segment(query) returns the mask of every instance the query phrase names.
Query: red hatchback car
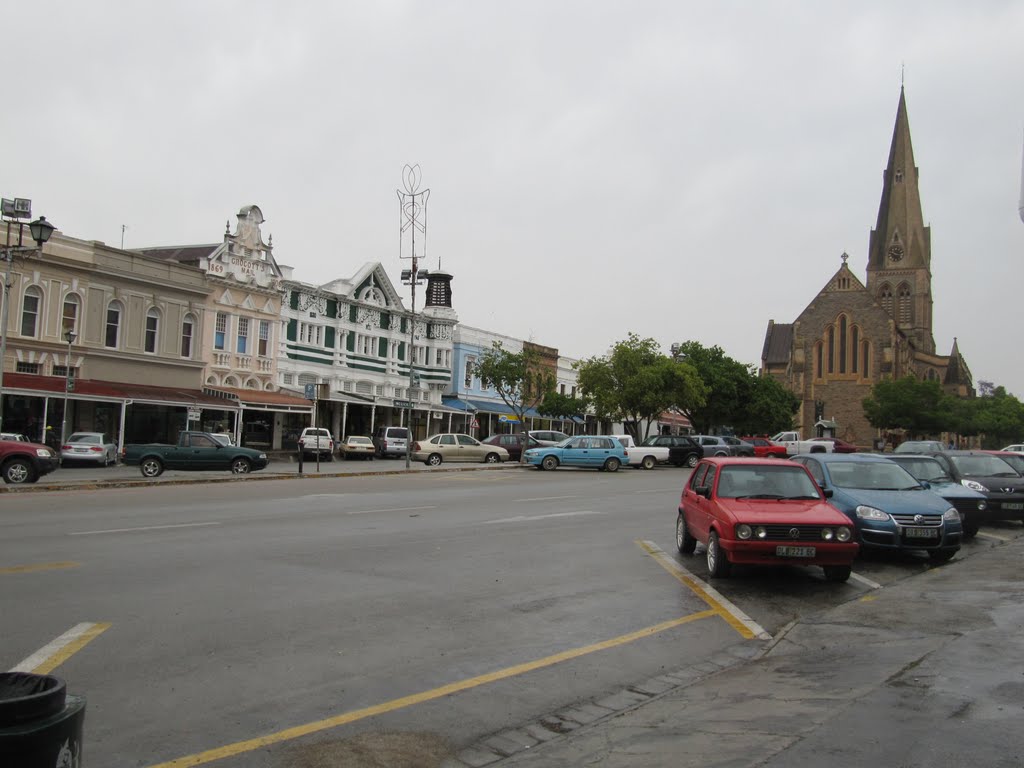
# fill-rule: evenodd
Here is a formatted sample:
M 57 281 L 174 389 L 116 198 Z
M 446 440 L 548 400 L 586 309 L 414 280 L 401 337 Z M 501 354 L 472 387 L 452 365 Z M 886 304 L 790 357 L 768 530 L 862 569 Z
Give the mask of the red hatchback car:
M 751 436 L 740 438 L 746 442 L 751 443 L 754 447 L 755 457 L 770 457 L 787 458 L 788 454 L 785 446 L 773 442 L 766 437 L 756 437 Z
M 849 518 L 826 502 L 826 497 L 803 466 L 789 461 L 723 457 L 704 459 L 694 470 L 682 493 L 676 525 L 677 547 L 682 554 L 693 554 L 698 541 L 705 545 L 709 576 L 727 577 L 733 564 L 768 565 L 786 564 L 821 566 L 828 581 L 846 581 L 859 548 Z

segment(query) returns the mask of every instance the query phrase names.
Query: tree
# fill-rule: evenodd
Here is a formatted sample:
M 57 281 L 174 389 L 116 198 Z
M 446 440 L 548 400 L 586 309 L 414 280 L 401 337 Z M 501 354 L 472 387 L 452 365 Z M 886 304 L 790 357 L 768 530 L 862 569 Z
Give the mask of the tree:
M 695 341 L 688 341 L 678 345 L 677 360 L 690 365 L 697 373 L 705 388 L 706 396 L 703 400 L 692 402 L 680 409 L 699 433 L 710 433 L 717 427 L 733 424 L 747 420 L 752 373 L 749 367 L 725 355 L 724 351 L 718 346 L 707 348 Z M 792 424 L 792 412 L 789 423 L 785 426 Z M 766 386 L 765 393 L 770 391 Z
M 549 391 L 553 391 L 554 383 L 552 378 L 540 370 L 538 354 L 526 347 L 520 353 L 511 353 L 504 349 L 500 342 L 495 342 L 491 349 L 482 353 L 475 366 L 475 371 L 480 378 L 483 386 L 494 389 L 518 420 L 520 431 L 525 431 L 526 413 L 539 405 Z
M 983 444 L 989 448 L 998 448 L 1007 443 L 1016 441 L 1024 431 L 1024 405 L 1015 397 L 1007 393 L 1003 386 L 993 388 L 992 395 L 975 399 L 975 423 L 978 431 L 984 435 Z
M 631 332 L 627 339 L 616 343 L 607 356 L 590 358 L 577 364 L 578 380 L 583 392 L 584 399 L 594 410 L 598 418 L 622 421 L 626 429 L 639 443 L 648 435 L 652 423 L 665 411 L 675 407 L 690 406 L 703 400 L 705 394 L 700 378 L 690 365 L 677 363 L 660 352 L 660 347 L 653 338 L 641 339 Z M 641 435 L 641 422 L 646 424 Z
M 800 399 L 772 377 L 761 377 L 751 365 L 748 370 L 749 380 L 747 384 L 748 390 L 743 398 L 745 402 L 731 418 L 729 424 L 739 434 L 748 435 L 771 434 L 792 428 L 793 419 L 800 405 Z
M 909 375 L 897 380 L 885 379 L 876 383 L 868 397 L 863 400 L 865 414 L 870 424 L 878 429 L 904 429 L 913 437 L 922 437 L 952 430 L 956 427 L 955 399 L 944 393 L 937 381 L 921 381 Z
M 556 392 L 552 389 L 545 394 L 544 398 L 537 408 L 538 412 L 551 418 L 568 419 L 576 417 L 582 417 L 586 411 L 586 404 L 581 398 L 564 395 Z

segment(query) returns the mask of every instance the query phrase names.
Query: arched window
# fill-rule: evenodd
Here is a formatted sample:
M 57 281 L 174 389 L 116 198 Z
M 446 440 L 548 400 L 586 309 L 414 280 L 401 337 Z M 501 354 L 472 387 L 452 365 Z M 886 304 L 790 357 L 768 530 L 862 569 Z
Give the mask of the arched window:
M 823 365 L 824 347 L 823 343 L 820 341 L 815 344 L 815 377 L 822 380 L 824 374 Z
M 908 285 L 904 283 L 899 286 L 898 293 L 898 324 L 911 324 L 913 315 L 912 310 L 911 292 Z
M 827 365 L 828 373 L 831 374 L 835 372 L 835 326 L 829 326 L 827 334 L 828 353 L 827 360 Z
M 879 302 L 884 310 L 891 315 L 893 314 L 893 295 L 891 287 L 887 284 L 882 286 L 879 293 Z
M 863 378 L 870 378 L 870 347 L 869 343 L 866 339 L 862 344 Z
M 76 294 L 70 293 L 65 296 L 63 304 L 61 333 L 63 334 L 70 331 L 78 335 L 78 322 L 80 303 L 80 299 Z
M 33 286 L 26 289 L 23 297 L 21 331 L 20 335 L 24 337 L 36 337 L 38 330 L 38 319 L 41 311 L 42 299 L 42 291 L 37 287 Z
M 152 308 L 147 312 L 146 321 L 144 343 L 144 351 L 148 353 L 154 353 L 157 351 L 160 316 L 159 310 Z
M 224 378 L 223 386 L 231 387 L 236 388 L 238 387 L 238 383 L 235 377 L 229 375 Z
M 120 340 L 120 326 L 123 309 L 121 303 L 115 300 L 110 302 L 107 307 L 105 325 L 104 345 L 109 348 L 118 348 Z
M 839 319 L 839 374 L 845 374 L 847 367 L 847 337 L 848 325 L 846 315 L 841 315 Z
M 857 326 L 853 326 L 851 330 L 851 336 L 850 347 L 852 359 L 851 360 L 851 373 L 857 373 L 859 368 L 859 329 Z
M 187 313 L 182 322 L 180 353 L 182 358 L 191 359 L 193 351 L 193 340 L 195 329 L 195 319 L 193 315 Z

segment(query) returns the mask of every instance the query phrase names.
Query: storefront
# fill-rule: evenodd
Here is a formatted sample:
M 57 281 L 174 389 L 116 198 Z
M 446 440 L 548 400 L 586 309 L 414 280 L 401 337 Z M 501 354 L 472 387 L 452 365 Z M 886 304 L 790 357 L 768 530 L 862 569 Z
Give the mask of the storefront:
M 216 401 L 227 404 L 240 412 L 240 417 L 233 433 L 237 444 L 248 447 L 267 450 L 284 451 L 296 451 L 298 438 L 304 428 L 311 425 L 313 416 L 313 402 L 299 395 L 283 391 L 275 392 L 225 387 L 208 387 L 203 388 L 203 393 Z

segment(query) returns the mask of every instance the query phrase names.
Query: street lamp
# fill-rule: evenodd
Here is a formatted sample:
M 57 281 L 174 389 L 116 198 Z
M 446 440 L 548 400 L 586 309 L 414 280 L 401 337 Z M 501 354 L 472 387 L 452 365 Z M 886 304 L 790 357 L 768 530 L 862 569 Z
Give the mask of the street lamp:
M 15 255 L 27 256 L 36 251 L 41 252 L 43 244 L 49 240 L 55 228 L 43 217 L 31 222 L 29 226 L 31 236 L 37 245 L 36 248 L 23 245 L 23 231 L 25 224 L 19 219 L 31 217 L 31 200 L 18 198 L 14 200 L 2 199 L 2 218 L 6 225 L 6 243 L 0 250 L 0 259 L 7 262 L 2 289 L 3 297 L 3 313 L 0 322 L 0 432 L 3 428 L 4 403 L 3 392 L 3 377 L 6 359 L 6 349 L 8 334 L 11 276 L 11 272 Z M 17 245 L 11 244 L 12 224 L 17 225 Z
M 65 444 L 67 437 L 66 429 L 68 406 L 68 395 L 71 389 L 71 356 L 72 352 L 71 347 L 77 336 L 73 329 L 69 328 L 64 332 L 64 337 L 67 342 L 68 346 L 64 400 L 61 435 L 61 445 Z

